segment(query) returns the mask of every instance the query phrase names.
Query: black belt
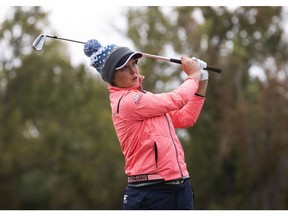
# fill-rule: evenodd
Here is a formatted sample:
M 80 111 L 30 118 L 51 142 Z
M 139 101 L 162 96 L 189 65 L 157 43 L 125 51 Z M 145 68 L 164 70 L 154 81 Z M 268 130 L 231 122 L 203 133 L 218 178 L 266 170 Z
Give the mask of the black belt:
M 185 177 L 172 180 L 164 181 L 164 178 L 161 176 L 157 174 L 141 174 L 143 175 L 128 176 L 128 183 L 143 183 L 162 182 L 166 184 L 179 185 L 184 183 L 185 181 L 185 180 L 189 179 L 189 176 L 185 176 Z

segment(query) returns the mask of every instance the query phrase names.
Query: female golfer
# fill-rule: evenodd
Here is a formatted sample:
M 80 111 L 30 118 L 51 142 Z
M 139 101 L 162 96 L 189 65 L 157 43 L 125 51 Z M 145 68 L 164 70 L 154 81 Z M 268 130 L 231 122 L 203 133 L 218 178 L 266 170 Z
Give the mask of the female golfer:
M 208 65 L 204 62 L 196 58 L 181 57 L 182 69 L 187 75 L 185 81 L 177 88 L 171 92 L 156 94 L 143 90 L 142 87 L 143 76 L 141 76 L 137 65 L 138 59 L 142 57 L 142 53 L 133 51 L 126 47 L 121 47 L 114 44 L 108 45 L 104 47 L 96 40 L 90 40 L 85 43 L 84 52 L 91 60 L 91 64 L 101 75 L 102 79 L 108 83 L 113 122 L 125 160 L 125 172 L 128 177 L 128 185 L 124 192 L 123 207 L 124 210 L 146 210 L 150 209 L 157 210 L 166 210 L 171 209 L 178 210 L 194 208 L 194 196 L 192 187 L 189 181 L 189 175 L 186 165 L 182 146 L 175 132 L 175 128 L 184 128 L 193 126 L 197 119 L 204 104 L 205 96 L 208 80 L 208 72 L 202 69 Z

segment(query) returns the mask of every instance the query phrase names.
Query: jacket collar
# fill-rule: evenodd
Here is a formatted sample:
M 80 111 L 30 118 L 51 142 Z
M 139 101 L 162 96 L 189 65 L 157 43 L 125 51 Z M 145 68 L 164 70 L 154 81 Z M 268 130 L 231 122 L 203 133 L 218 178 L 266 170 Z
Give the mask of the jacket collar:
M 143 91 L 140 86 L 135 86 L 127 88 L 121 88 L 114 86 L 110 84 L 108 84 L 108 89 L 110 93 L 112 93 L 122 91 L 137 90 Z

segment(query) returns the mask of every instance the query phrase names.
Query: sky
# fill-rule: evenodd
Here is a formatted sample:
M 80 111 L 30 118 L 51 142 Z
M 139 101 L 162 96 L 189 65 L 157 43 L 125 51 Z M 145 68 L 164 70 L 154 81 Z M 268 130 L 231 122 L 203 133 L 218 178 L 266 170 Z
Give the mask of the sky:
M 123 32 L 127 27 L 126 21 L 123 14 L 125 10 L 129 6 L 144 6 L 143 2 L 139 1 L 130 1 L 126 0 L 118 1 L 107 0 L 101 1 L 101 5 L 91 0 L 82 0 L 81 2 L 67 3 L 70 1 L 49 1 L 49 3 L 41 0 L 9 0 L 6 4 L 0 3 L 0 24 L 11 6 L 33 6 L 40 5 L 47 11 L 51 12 L 49 18 L 51 26 L 57 32 L 56 36 L 76 40 L 85 42 L 90 39 L 96 39 L 104 46 L 112 43 L 123 46 L 127 46 L 133 49 L 132 41 L 116 31 L 115 26 Z M 243 0 L 240 2 L 228 0 L 215 1 L 202 0 L 199 2 L 193 0 L 193 6 L 216 6 L 220 5 L 231 6 L 247 6 L 260 5 L 264 6 L 271 5 L 271 6 L 284 5 L 283 1 L 277 0 L 272 1 L 264 0 Z M 71 55 L 72 64 L 85 63 L 89 64 L 89 58 L 84 55 L 83 50 L 83 45 L 64 41 L 62 41 L 68 45 L 68 50 Z M 159 0 L 145 0 L 145 5 L 148 6 L 158 5 L 165 6 L 170 6 L 191 5 L 192 0 L 179 0 L 175 1 Z M 43 34 L 53 34 L 50 32 L 43 32 Z
M 121 34 L 116 31 L 117 30 L 111 26 L 115 25 L 122 30 L 125 30 L 126 23 L 124 18 L 121 18 L 121 14 L 123 13 L 124 7 L 118 6 L 101 6 L 101 10 L 88 5 L 69 5 L 69 10 L 66 6 L 56 5 L 43 5 L 44 11 L 50 12 L 49 19 L 52 28 L 56 32 L 43 32 L 43 34 L 55 34 L 56 36 L 85 42 L 90 39 L 96 39 L 103 45 L 113 43 L 132 47 L 132 42 Z M 67 44 L 72 59 L 72 63 L 75 64 L 82 62 L 90 62 L 83 52 L 83 45 L 64 41 L 63 42 Z M 6 14 L 12 6 L 0 6 L 0 22 L 3 20 Z
M 85 42 L 90 39 L 96 39 L 104 46 L 108 44 L 114 43 L 118 45 L 125 46 L 132 46 L 132 42 L 121 34 L 117 32 L 115 28 L 111 25 L 114 25 L 122 31 L 126 30 L 126 21 L 121 15 L 124 9 L 123 7 L 116 6 L 110 7 L 106 6 L 101 8 L 101 10 L 98 10 L 93 7 L 85 6 L 79 6 L 69 7 L 69 10 L 65 11 L 65 15 L 63 17 L 63 8 L 56 6 L 46 6 L 45 9 L 52 11 L 51 18 L 51 24 L 56 30 L 59 35 L 57 36 L 66 38 Z M 69 48 L 73 54 L 72 57 L 72 63 L 78 63 L 82 61 L 86 62 L 90 60 L 87 58 L 83 52 L 83 45 L 80 44 L 67 42 L 69 44 Z M 46 34 L 50 34 L 47 31 Z

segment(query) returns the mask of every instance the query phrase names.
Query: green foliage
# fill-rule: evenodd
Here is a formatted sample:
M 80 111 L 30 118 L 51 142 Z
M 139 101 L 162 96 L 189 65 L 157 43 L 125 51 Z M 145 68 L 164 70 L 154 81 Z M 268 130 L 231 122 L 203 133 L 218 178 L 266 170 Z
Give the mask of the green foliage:
M 287 105 L 287 41 L 285 37 L 283 26 L 283 7 L 238 7 L 233 9 L 224 7 L 145 7 L 131 9 L 129 13 L 129 29 L 128 34 L 133 40 L 137 48 L 149 53 L 169 56 L 174 53 L 181 55 L 195 56 L 206 61 L 210 65 L 222 66 L 223 70 L 222 74 L 216 74 L 210 73 L 208 90 L 205 105 L 196 125 L 186 130 L 190 139 L 186 136 L 182 141 L 186 154 L 186 158 L 196 196 L 196 208 L 201 209 L 287 209 L 287 173 L 288 169 L 287 154 L 287 113 L 285 109 Z M 157 64 L 144 61 L 142 70 L 145 75 L 152 75 L 154 79 L 146 79 L 145 84 L 151 91 L 160 91 L 156 81 L 162 80 L 162 86 L 171 84 L 163 79 L 166 73 L 170 80 L 179 80 L 180 71 L 167 63 L 160 68 Z M 250 72 L 256 65 L 266 76 L 266 80 L 260 80 L 251 76 Z M 163 34 L 155 34 L 159 29 L 154 26 L 159 26 L 167 31 Z M 165 68 L 172 67 L 176 73 L 167 72 Z M 150 19 L 154 19 L 154 23 L 147 27 Z M 167 53 L 167 45 L 172 45 L 173 49 L 170 48 Z
M 39 8 L 26 8 L 16 7 L 11 9 L 11 13 L 15 15 L 15 20 L 5 20 L 2 35 L 6 35 L 19 24 L 22 33 L 9 38 L 9 41 L 20 41 L 16 44 L 9 45 L 7 49 L 12 49 L 14 54 L 8 59 L 1 60 L 1 80 L 2 86 L 0 94 L 0 150 L 1 154 L 0 163 L 0 209 L 98 209 L 121 208 L 121 182 L 125 182 L 123 158 L 111 119 L 111 114 L 106 85 L 92 75 L 87 73 L 83 65 L 73 68 L 63 43 L 52 41 L 46 44 L 42 52 L 31 52 L 32 42 L 41 30 L 31 28 L 36 23 L 25 23 L 30 20 L 37 20 L 37 24 L 45 23 L 47 18 Z M 10 63 L 17 58 L 19 63 Z M 116 184 L 111 179 L 120 183 Z M 114 191 L 117 195 L 110 192 Z

